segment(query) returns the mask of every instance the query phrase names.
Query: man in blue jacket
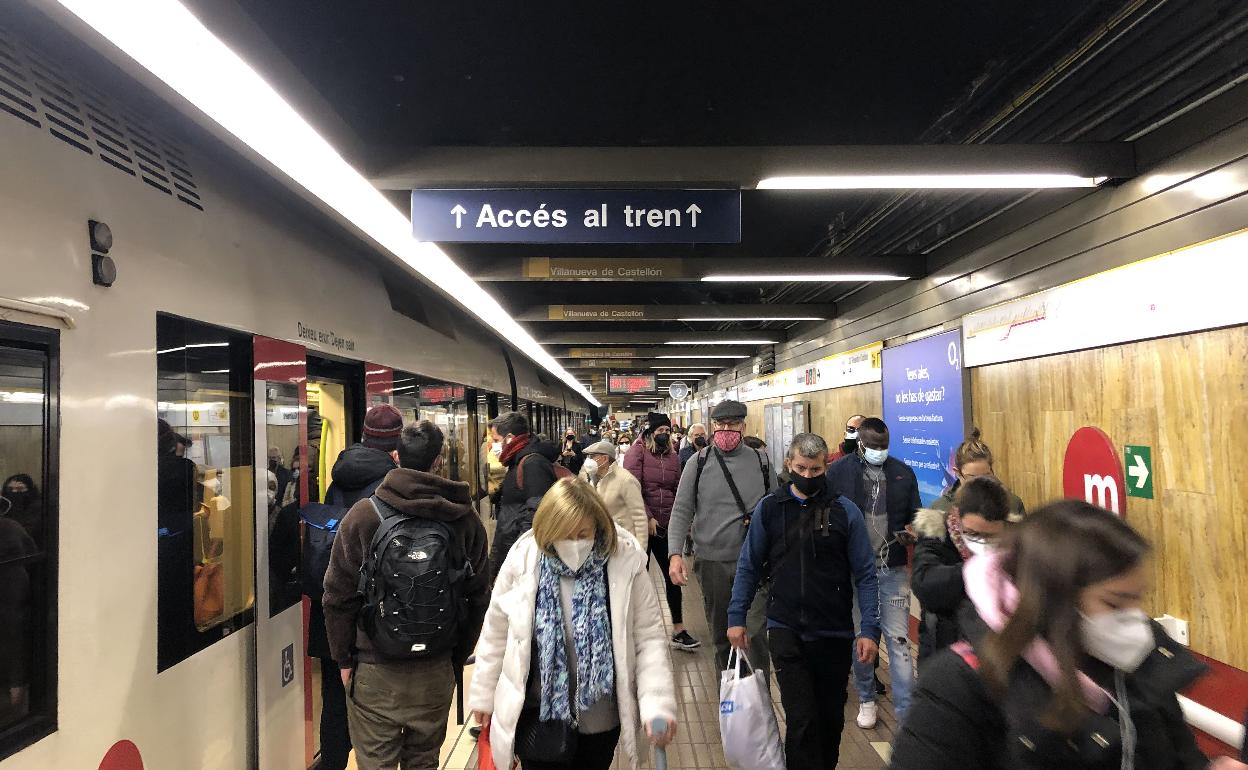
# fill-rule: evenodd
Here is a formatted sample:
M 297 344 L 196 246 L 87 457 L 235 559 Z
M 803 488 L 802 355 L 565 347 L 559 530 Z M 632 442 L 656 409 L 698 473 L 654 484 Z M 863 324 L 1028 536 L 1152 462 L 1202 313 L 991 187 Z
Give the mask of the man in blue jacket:
M 909 706 L 914 668 L 909 639 L 910 595 L 907 545 L 914 541 L 909 529 L 921 504 L 915 474 L 905 463 L 888 456 L 889 430 L 879 417 L 868 417 L 859 424 L 857 451 L 832 463 L 827 473 L 829 487 L 853 501 L 863 514 L 875 559 L 880 594 L 878 602 L 891 675 L 894 709 L 898 722 L 902 720 Z M 873 665 L 854 663 L 854 678 L 860 701 L 857 724 L 865 730 L 875 727 L 878 717 Z
M 770 653 L 787 720 L 786 762 L 789 769 L 836 768 L 838 760 L 851 664 L 856 660 L 869 668 L 877 653 L 880 631 L 877 576 L 873 553 L 862 514 L 856 505 L 830 488 L 826 477 L 828 446 L 822 436 L 806 433 L 794 437 L 785 461 L 791 484 L 759 500 L 737 566 L 729 612 L 728 641 L 740 650 L 750 647 L 745 619 L 758 584 L 769 579 L 766 615 Z M 852 596 L 856 593 L 863 613 L 860 628 L 855 635 Z

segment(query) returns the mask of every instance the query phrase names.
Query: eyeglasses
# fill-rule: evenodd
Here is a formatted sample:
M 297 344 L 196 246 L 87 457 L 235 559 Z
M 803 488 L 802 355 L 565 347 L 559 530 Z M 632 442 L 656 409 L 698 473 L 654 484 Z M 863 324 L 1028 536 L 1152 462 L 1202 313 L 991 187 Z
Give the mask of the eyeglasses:
M 990 535 L 971 530 L 963 530 L 962 537 L 964 541 L 979 544 L 991 544 L 996 542 L 1000 537 L 996 535 Z

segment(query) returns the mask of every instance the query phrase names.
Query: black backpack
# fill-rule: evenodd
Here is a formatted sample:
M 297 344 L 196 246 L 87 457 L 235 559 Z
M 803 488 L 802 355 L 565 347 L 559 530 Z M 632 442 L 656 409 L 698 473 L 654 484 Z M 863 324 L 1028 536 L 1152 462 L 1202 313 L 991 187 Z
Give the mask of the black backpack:
M 306 525 L 300 555 L 300 577 L 303 593 L 317 601 L 322 599 L 324 590 L 323 584 L 330 560 L 333 546 L 339 527 L 349 508 L 340 489 L 331 484 L 324 503 L 309 503 L 299 508 L 299 516 Z M 359 498 L 370 497 L 381 483 L 381 477 L 361 491 Z
M 451 652 L 459 640 L 459 627 L 465 614 L 464 585 L 474 572 L 449 526 L 440 521 L 404 515 L 373 495 L 371 499 L 381 521 L 371 541 L 360 571 L 358 591 L 366 599 L 360 615 L 361 626 L 379 654 L 391 659 L 410 659 L 434 657 Z

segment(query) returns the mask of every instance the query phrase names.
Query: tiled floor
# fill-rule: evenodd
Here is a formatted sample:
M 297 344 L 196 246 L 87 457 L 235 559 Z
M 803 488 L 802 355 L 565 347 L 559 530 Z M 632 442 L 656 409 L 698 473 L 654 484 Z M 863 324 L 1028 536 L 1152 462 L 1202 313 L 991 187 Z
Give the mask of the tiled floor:
M 668 750 L 669 767 L 673 769 L 708 769 L 727 768 L 719 743 L 718 724 L 719 676 L 701 610 L 701 597 L 696 584 L 685 589 L 686 618 L 691 633 L 705 644 L 695 652 L 671 651 L 681 713 L 677 738 Z M 861 730 L 854 722 L 857 712 L 857 698 L 851 693 L 846 708 L 846 725 L 843 735 L 840 767 L 844 770 L 873 770 L 884 767 L 887 747 L 892 740 L 895 722 L 889 697 L 880 699 L 880 724 L 873 730 Z M 452 712 L 443 754 L 443 770 L 475 770 L 477 766 L 475 746 L 465 727 L 455 726 Z M 651 574 L 661 598 L 663 594 L 662 579 L 656 567 L 652 566 Z M 773 697 L 782 729 L 784 720 L 778 692 L 773 690 Z M 880 667 L 880 676 L 887 682 L 887 664 Z M 646 760 L 645 768 L 652 768 L 652 760 Z M 665 623 L 671 624 L 665 608 Z

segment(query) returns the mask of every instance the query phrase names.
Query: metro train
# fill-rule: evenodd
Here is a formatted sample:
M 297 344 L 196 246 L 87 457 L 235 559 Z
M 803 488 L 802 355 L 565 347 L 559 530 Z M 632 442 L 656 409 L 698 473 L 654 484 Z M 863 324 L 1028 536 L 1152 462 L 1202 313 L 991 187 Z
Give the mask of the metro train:
M 114 767 L 183 768 L 307 768 L 315 762 L 318 670 L 304 654 L 308 611 L 291 579 L 292 535 L 272 525 L 281 504 L 312 499 L 325 490 L 336 453 L 357 439 L 367 405 L 388 400 L 406 415 L 434 420 L 447 433 L 445 473 L 481 489 L 478 452 L 488 418 L 509 408 L 527 411 L 539 431 L 583 425 L 590 409 L 584 400 L 397 265 L 385 262 L 348 233 L 328 230 L 323 216 L 72 39 L 36 26 L 0 30 L 0 137 L 5 165 L 0 181 L 0 478 L 30 481 L 3 508 L 21 507 L 0 524 L 0 666 L 5 696 L 0 706 L 0 765 L 7 770 Z M 191 512 L 169 505 L 164 492 L 190 469 L 197 507 Z

